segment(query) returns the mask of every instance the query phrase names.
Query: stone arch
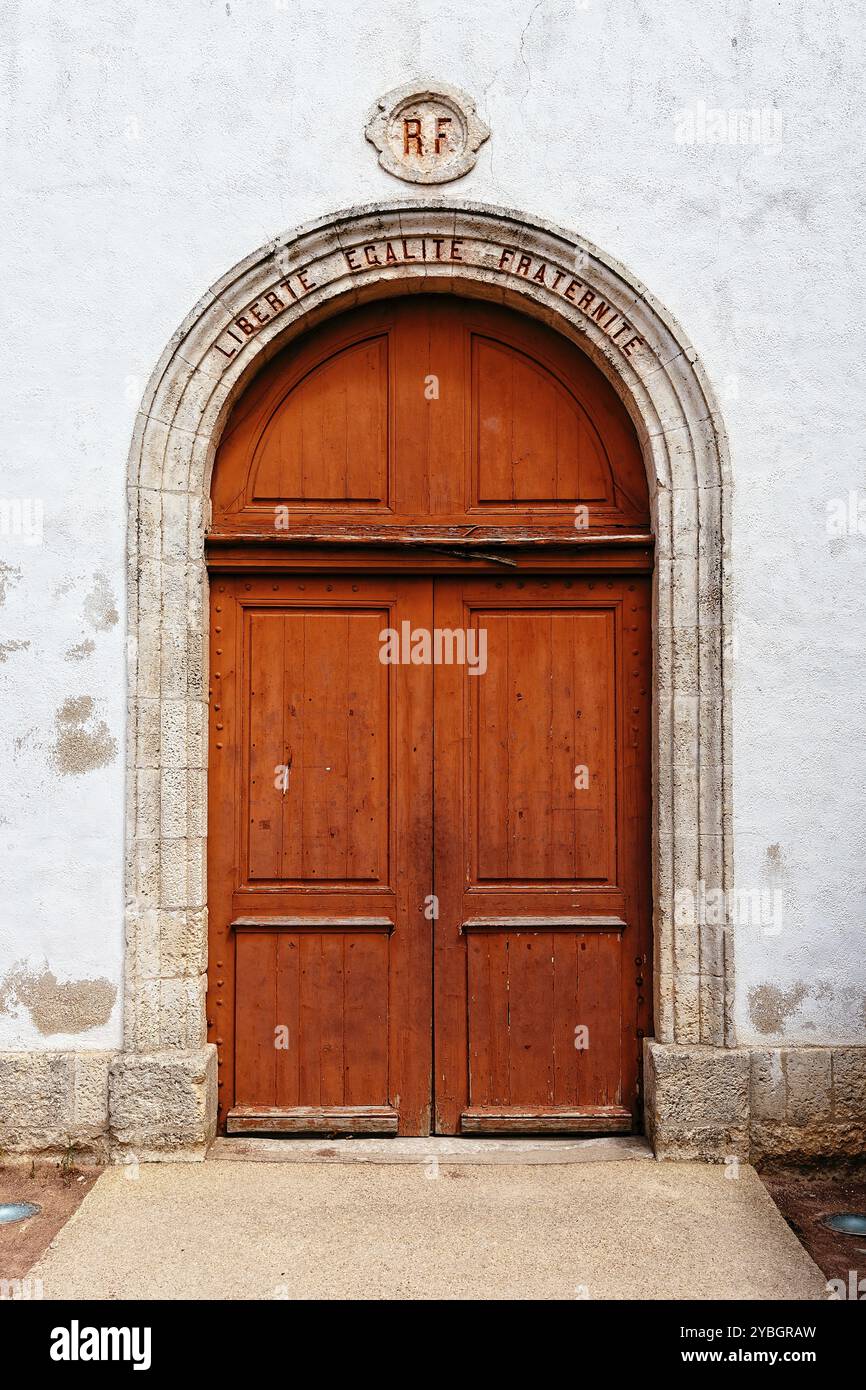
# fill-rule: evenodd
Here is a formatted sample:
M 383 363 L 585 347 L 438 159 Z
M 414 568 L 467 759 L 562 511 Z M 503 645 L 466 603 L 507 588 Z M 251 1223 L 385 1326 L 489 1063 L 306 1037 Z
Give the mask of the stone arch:
M 207 584 L 203 546 L 214 455 L 227 414 L 252 375 L 290 339 L 335 313 L 381 296 L 431 290 L 493 299 L 533 315 L 576 342 L 609 378 L 636 425 L 647 469 L 656 547 L 654 609 L 653 865 L 656 1041 L 666 1045 L 730 1046 L 731 960 L 727 925 L 699 925 L 696 914 L 674 913 L 677 889 L 697 896 L 701 884 L 730 893 L 730 720 L 725 664 L 730 476 L 724 429 L 706 375 L 678 324 L 626 270 L 586 241 L 547 223 L 499 208 L 438 199 L 350 209 L 275 239 L 233 268 L 207 292 L 169 342 L 149 382 L 136 422 L 129 462 L 128 643 L 129 678 L 125 1050 L 111 1070 L 111 1126 L 115 1142 L 147 1151 L 200 1150 L 212 1131 L 216 1105 L 214 1057 L 205 1043 L 206 920 Z

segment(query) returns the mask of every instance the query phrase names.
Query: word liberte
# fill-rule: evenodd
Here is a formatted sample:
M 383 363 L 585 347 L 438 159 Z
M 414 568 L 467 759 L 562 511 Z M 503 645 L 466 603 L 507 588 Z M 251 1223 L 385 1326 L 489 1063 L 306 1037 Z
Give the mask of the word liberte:
M 483 675 L 487 669 L 487 630 L 480 628 L 459 629 L 425 628 L 413 628 L 409 620 L 403 620 L 399 628 L 386 628 L 379 632 L 379 660 L 384 665 L 410 664 L 415 665 L 453 665 L 466 666 L 470 675 Z

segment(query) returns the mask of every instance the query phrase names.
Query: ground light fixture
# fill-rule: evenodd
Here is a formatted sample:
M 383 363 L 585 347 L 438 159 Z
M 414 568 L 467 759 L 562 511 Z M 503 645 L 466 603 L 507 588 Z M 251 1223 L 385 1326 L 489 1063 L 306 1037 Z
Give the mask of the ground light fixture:
M 37 1204 L 26 1202 L 13 1202 L 11 1203 L 0 1203 L 0 1224 L 10 1224 L 25 1220 L 40 1213 L 42 1208 Z
M 833 1231 L 861 1237 L 866 1236 L 866 1213 L 850 1212 L 841 1212 L 822 1217 L 822 1224 Z

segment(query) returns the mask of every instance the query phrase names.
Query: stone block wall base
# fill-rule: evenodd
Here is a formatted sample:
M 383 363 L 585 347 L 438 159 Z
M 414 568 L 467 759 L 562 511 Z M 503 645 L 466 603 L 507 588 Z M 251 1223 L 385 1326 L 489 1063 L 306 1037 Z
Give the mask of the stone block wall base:
M 806 1047 L 753 1050 L 751 1054 L 751 1154 L 753 1161 L 771 1158 L 794 1163 L 866 1157 L 866 1047 Z
M 109 1071 L 109 1119 L 112 1156 L 119 1161 L 149 1161 L 155 1159 L 202 1159 L 215 1134 L 217 1105 L 217 1059 L 215 1046 L 209 1045 L 197 1050 L 169 1050 L 151 1053 L 119 1053 Z
M 721 1163 L 727 1158 L 749 1159 L 749 1135 L 750 1058 L 748 1050 L 715 1048 L 697 1045 L 662 1044 L 647 1038 L 644 1045 L 645 1120 L 647 1136 L 658 1159 L 700 1159 Z
M 108 1155 L 108 1072 L 115 1054 L 110 1052 L 43 1052 L 0 1053 L 0 1160 L 18 1155 L 64 1157 L 71 1162 L 102 1162 Z
M 646 1133 L 658 1158 L 721 1161 L 731 1158 L 806 1163 L 822 1160 L 862 1158 L 866 1153 L 866 1047 L 724 1048 L 659 1043 L 649 1038 L 644 1045 Z M 28 1052 L 0 1054 L 0 1162 L 26 1156 L 66 1157 L 72 1162 L 202 1160 L 216 1131 L 216 1049 L 210 1046 L 194 1050 L 168 1050 L 152 1053 L 72 1052 Z
M 646 1132 L 658 1159 L 700 1159 L 717 1162 L 737 1158 L 757 1162 L 768 1159 L 796 1163 L 856 1158 L 866 1155 L 866 1047 L 720 1048 L 698 1045 L 662 1044 L 648 1038 L 644 1045 L 645 1110 Z

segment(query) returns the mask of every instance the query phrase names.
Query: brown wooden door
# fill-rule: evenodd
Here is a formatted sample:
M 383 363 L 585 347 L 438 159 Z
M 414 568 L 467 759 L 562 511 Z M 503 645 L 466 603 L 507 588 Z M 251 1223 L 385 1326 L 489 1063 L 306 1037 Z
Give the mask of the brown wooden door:
M 216 455 L 207 546 L 211 577 L 208 1024 L 219 1050 L 220 1124 L 224 1129 L 423 1134 L 505 1129 L 624 1130 L 639 1115 L 639 1047 L 650 1026 L 650 520 L 646 475 L 635 428 L 611 384 L 575 343 L 505 306 L 442 293 L 419 293 L 364 305 L 321 324 L 276 353 L 234 404 Z M 410 630 L 451 635 L 437 660 L 381 662 L 381 633 Z M 469 629 L 485 636 L 484 663 L 455 659 L 454 640 Z
M 229 1129 L 430 1133 L 432 1100 L 436 1132 L 631 1129 L 636 1112 L 639 1036 L 646 1028 L 649 592 L 645 577 L 314 577 L 222 579 L 213 589 L 213 734 L 216 795 L 211 797 L 211 945 L 218 953 L 211 994 Z M 396 648 L 397 664 L 382 664 L 383 634 L 404 626 L 447 638 L 416 665 L 410 644 Z
M 446 663 L 435 668 L 435 805 L 436 967 L 435 1117 L 438 1132 L 629 1130 L 635 1122 L 640 1039 L 648 1024 L 649 603 L 647 579 L 520 577 L 437 580 L 434 622 L 440 630 L 477 630 L 474 650 L 485 652 L 484 670 Z
M 431 937 L 424 896 L 431 892 L 432 683 L 416 666 L 381 664 L 379 634 L 404 622 L 429 628 L 433 612 L 430 582 L 396 575 L 373 578 L 222 578 L 212 586 L 212 688 L 210 834 L 211 962 L 209 1016 L 220 1056 L 221 1115 L 229 1130 L 319 1130 L 429 1133 L 431 1086 Z

